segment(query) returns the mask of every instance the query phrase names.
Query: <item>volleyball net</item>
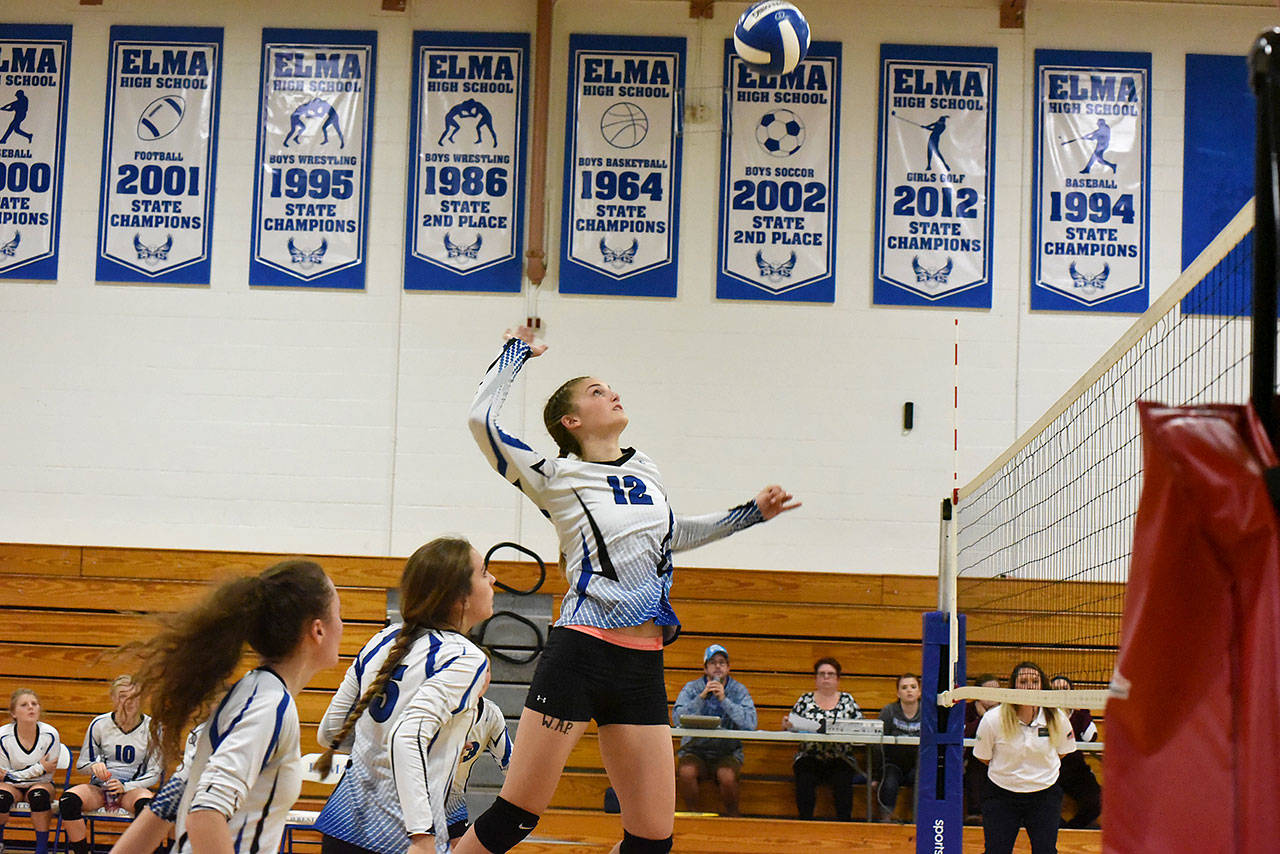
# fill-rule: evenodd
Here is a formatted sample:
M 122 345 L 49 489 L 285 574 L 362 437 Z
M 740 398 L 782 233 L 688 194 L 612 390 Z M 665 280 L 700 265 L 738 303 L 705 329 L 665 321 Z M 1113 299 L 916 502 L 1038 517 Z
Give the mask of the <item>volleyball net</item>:
M 1118 648 L 1142 466 L 1142 450 L 1136 401 L 1147 398 L 1171 405 L 1247 402 L 1250 390 L 1253 201 L 1249 202 L 1099 361 L 1002 455 L 954 495 L 954 506 L 945 507 L 940 589 L 952 630 L 950 684 L 939 700 L 945 705 L 961 699 L 1094 709 L 1103 708 Z M 957 685 L 957 614 L 965 614 L 969 669 L 1007 675 L 1014 662 L 1036 662 L 1050 676 L 1067 675 L 1075 690 L 1031 692 Z

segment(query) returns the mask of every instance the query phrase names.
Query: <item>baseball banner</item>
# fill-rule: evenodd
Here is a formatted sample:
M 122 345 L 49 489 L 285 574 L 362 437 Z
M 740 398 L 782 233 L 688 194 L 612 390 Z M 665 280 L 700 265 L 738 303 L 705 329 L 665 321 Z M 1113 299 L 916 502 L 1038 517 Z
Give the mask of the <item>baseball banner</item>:
M 992 303 L 992 201 L 994 178 L 997 49 L 991 48 L 883 44 L 881 50 L 873 304 L 989 308 Z
M 685 77 L 685 38 L 571 35 L 562 234 L 563 241 L 559 288 L 564 293 L 675 297 L 677 290 L 677 257 L 681 158 L 681 99 Z
M 724 83 L 727 99 L 722 137 L 717 298 L 775 301 L 834 302 L 835 292 L 835 248 L 841 55 L 839 42 L 812 42 L 805 60 L 787 75 L 758 75 L 734 52 L 731 39 L 725 41 Z
M 67 93 L 72 26 L 0 24 L 0 278 L 47 280 L 57 279 L 60 214 L 66 127 Z
M 112 26 L 110 40 L 97 251 L 97 279 L 101 281 L 209 284 L 223 32 L 221 28 Z
M 517 292 L 521 289 L 525 162 L 530 41 L 527 34 L 435 32 L 414 32 L 411 145 L 404 287 L 410 290 L 449 290 Z
M 251 241 L 250 284 L 254 286 L 299 286 L 358 289 L 364 288 L 367 240 L 368 198 L 376 56 L 375 31 L 264 29 Z
M 1040 50 L 1035 51 L 1031 309 L 1142 313 L 1148 306 L 1148 288 L 1151 54 L 1135 53 Z

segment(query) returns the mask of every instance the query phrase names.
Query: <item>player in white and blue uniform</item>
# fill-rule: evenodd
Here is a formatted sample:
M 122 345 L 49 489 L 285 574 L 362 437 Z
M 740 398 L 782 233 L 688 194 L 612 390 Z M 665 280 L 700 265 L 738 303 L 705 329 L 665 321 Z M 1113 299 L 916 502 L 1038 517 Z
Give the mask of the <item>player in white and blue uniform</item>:
M 188 781 L 188 776 L 205 723 L 201 723 L 191 730 L 187 738 L 182 760 L 144 810 L 140 811 L 134 820 L 112 846 L 111 854 L 151 854 L 161 848 L 170 837 Z
M 465 796 L 471 772 L 476 761 L 481 755 L 489 754 L 504 773 L 508 768 L 513 747 L 502 710 L 494 702 L 482 697 L 475 711 L 475 719 L 469 730 L 452 787 L 450 791 L 446 808 L 450 839 L 457 839 L 464 835 L 468 826 L 468 810 Z
M 351 751 L 346 770 L 318 817 L 314 827 L 323 833 L 323 854 L 402 854 L 406 851 L 448 853 L 447 801 L 480 699 L 489 664 L 482 651 L 464 636 L 467 630 L 492 614 L 492 580 L 479 553 L 461 538 L 440 538 L 420 547 L 408 561 L 402 576 L 400 606 L 404 621 L 385 628 L 368 641 L 349 668 L 319 727 L 318 739 L 328 750 L 315 767 L 324 774 L 327 760 L 337 748 Z
M 4 849 L 3 832 L 13 806 L 23 801 L 29 803 L 35 835 L 35 854 L 47 854 L 53 786 L 53 773 L 62 750 L 58 730 L 40 720 L 41 708 L 38 696 L 30 689 L 19 688 L 12 693 L 9 710 L 13 721 L 0 727 L 0 853 Z
M 768 486 L 749 502 L 719 513 L 688 518 L 672 512 L 658 467 L 645 454 L 619 444 L 628 420 L 619 396 L 597 377 L 579 377 L 562 385 L 544 407 L 544 423 L 560 450 L 556 458 L 540 453 L 499 425 L 499 414 L 514 379 L 527 360 L 546 350 L 524 327 L 513 334 L 484 377 L 470 410 L 470 431 L 497 473 L 521 490 L 555 526 L 569 587 L 536 671 L 522 715 L 511 766 L 501 794 L 458 844 L 458 854 L 503 854 L 527 836 L 550 801 L 567 756 L 591 718 L 598 722 L 602 757 L 621 804 L 624 838 L 616 850 L 622 854 L 664 854 L 671 849 L 675 788 L 661 650 L 678 632 L 678 621 L 669 601 L 673 570 L 672 553 L 714 541 L 798 506 L 781 486 Z

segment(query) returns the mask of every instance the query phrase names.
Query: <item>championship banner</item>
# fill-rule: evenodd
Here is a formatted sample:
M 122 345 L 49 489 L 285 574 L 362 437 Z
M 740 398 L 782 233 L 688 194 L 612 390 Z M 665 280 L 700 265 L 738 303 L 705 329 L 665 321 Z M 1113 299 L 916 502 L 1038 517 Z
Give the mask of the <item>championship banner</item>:
M 812 42 L 806 57 L 790 75 L 757 75 L 733 50 L 732 40 L 725 40 L 724 79 L 727 102 L 722 139 L 717 298 L 833 303 L 835 295 L 835 248 L 841 48 L 838 42 Z
M 421 32 L 414 33 L 411 147 L 404 287 L 409 290 L 443 290 L 520 292 L 523 278 L 521 250 L 526 177 L 525 162 L 530 41 L 528 34 Z
M 875 305 L 990 308 L 992 303 L 992 251 L 997 49 L 886 44 L 881 46 L 874 294 Z
M 209 284 L 223 32 L 221 28 L 112 26 L 110 42 L 97 251 L 97 281 Z
M 677 290 L 677 258 L 681 157 L 681 99 L 685 78 L 685 38 L 571 35 L 566 141 L 562 260 L 559 287 L 561 293 L 675 297 Z
M 0 24 L 0 278 L 54 281 L 57 277 L 59 233 L 66 123 L 68 77 L 72 26 Z
M 1039 50 L 1035 52 L 1031 309 L 1141 313 L 1148 307 L 1148 292 L 1151 54 L 1138 53 Z
M 376 44 L 375 31 L 272 29 L 263 29 L 263 39 L 249 281 L 251 286 L 297 286 L 358 289 L 364 288 Z

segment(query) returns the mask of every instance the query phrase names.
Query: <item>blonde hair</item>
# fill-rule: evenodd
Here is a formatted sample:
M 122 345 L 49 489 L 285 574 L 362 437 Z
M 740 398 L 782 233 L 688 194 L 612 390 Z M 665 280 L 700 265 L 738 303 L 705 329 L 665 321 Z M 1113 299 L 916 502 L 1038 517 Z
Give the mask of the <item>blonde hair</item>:
M 121 674 L 114 678 L 110 684 L 110 696 L 114 704 L 119 695 L 122 691 L 135 685 L 135 681 L 133 675 L 129 674 Z
M 1012 739 L 1016 734 L 1021 724 L 1017 716 L 1017 704 L 1010 702 L 1000 703 L 999 721 L 1002 736 L 1007 739 Z M 1055 707 L 1033 707 L 1043 711 L 1051 741 L 1057 741 L 1070 724 L 1061 710 Z M 1015 688 L 1019 672 L 1029 669 L 1034 670 L 1039 676 L 1042 691 L 1049 683 L 1047 676 L 1039 666 L 1028 660 L 1015 665 L 1010 675 L 1008 685 Z
M 16 689 L 11 693 L 9 707 L 10 714 L 12 715 L 16 706 L 18 700 L 21 696 L 30 695 L 34 697 L 39 704 L 40 700 L 38 694 L 33 690 L 25 687 L 21 687 Z

